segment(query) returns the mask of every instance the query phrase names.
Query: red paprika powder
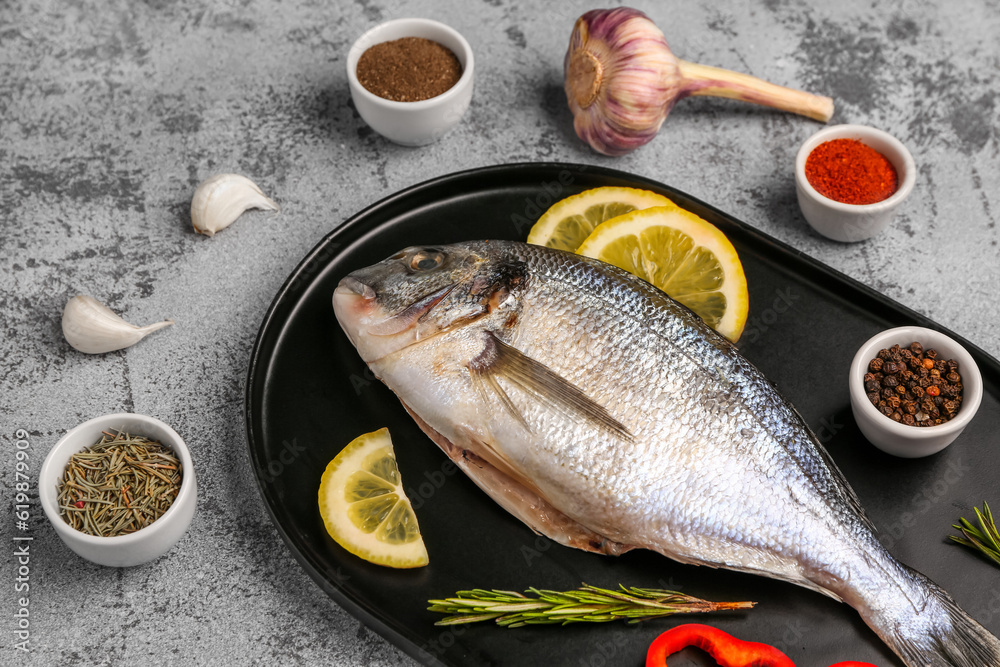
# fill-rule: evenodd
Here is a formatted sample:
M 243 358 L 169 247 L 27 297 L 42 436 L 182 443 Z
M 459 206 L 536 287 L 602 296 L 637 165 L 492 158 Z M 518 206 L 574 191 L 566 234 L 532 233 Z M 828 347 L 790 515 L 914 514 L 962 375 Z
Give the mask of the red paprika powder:
M 811 186 L 824 196 L 842 203 L 858 205 L 870 204 L 885 200 L 898 189 L 898 175 L 892 163 L 881 153 L 857 140 L 842 138 L 825 142 L 816 147 L 807 158 L 805 166 L 806 177 Z

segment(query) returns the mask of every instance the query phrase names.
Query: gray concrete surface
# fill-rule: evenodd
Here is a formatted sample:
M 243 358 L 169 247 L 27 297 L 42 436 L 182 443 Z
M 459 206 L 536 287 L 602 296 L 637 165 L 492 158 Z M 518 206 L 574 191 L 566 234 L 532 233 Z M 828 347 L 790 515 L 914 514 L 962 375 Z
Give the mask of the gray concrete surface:
M 402 665 L 412 661 L 334 604 L 301 570 L 266 516 L 248 460 L 242 420 L 243 388 L 251 345 L 267 306 L 289 271 L 328 231 L 365 206 L 424 179 L 463 169 L 508 162 L 562 160 L 610 166 L 663 181 L 708 202 L 959 332 L 994 356 L 1000 354 L 999 169 L 1000 9 L 994 0 L 910 0 L 635 2 L 659 22 L 676 54 L 689 60 L 735 69 L 832 96 L 838 105 L 834 121 L 868 124 L 892 131 L 911 149 L 919 169 L 917 187 L 888 233 L 854 246 L 828 242 L 808 229 L 796 206 L 791 166 L 798 144 L 821 126 L 815 122 L 733 102 L 700 98 L 679 103 L 654 142 L 622 159 L 600 157 L 576 139 L 561 88 L 562 60 L 571 26 L 588 3 L 378 1 L 165 0 L 10 0 L 0 5 L 0 274 L 2 461 L 0 664 L 269 664 Z M 64 431 L 93 416 L 116 411 L 146 412 L 172 424 L 193 448 L 201 486 L 198 511 L 188 533 L 170 554 L 149 566 L 120 570 L 93 566 L 68 551 L 45 522 L 33 487 L 28 531 L 14 528 L 16 432 L 26 431 L 32 484 L 45 453 Z M 394 146 L 369 130 L 352 109 L 344 69 L 347 50 L 358 34 L 381 21 L 408 15 L 442 19 L 468 37 L 478 58 L 474 102 L 462 124 L 437 144 L 413 150 Z M 60 335 L 60 314 L 66 299 L 87 292 L 138 324 L 171 317 L 178 323 L 126 351 L 90 357 L 71 350 Z M 212 240 L 192 233 L 187 207 L 196 183 L 221 170 L 247 174 L 283 207 L 279 215 L 251 212 Z M 15 592 L 18 563 L 12 555 L 13 536 L 30 536 L 30 592 Z M 30 597 L 30 654 L 14 649 L 20 597 Z

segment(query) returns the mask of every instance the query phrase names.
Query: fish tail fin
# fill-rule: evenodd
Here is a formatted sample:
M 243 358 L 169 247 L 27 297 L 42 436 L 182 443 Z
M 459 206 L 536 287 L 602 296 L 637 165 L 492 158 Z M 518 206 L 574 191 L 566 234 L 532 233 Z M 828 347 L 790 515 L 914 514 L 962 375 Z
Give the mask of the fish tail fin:
M 1000 641 L 962 609 L 946 591 L 922 574 L 900 564 L 907 573 L 911 591 L 907 596 L 911 605 L 919 599 L 918 611 L 912 622 L 900 622 L 898 605 L 890 603 L 893 614 L 875 612 L 865 620 L 909 667 L 1000 667 Z

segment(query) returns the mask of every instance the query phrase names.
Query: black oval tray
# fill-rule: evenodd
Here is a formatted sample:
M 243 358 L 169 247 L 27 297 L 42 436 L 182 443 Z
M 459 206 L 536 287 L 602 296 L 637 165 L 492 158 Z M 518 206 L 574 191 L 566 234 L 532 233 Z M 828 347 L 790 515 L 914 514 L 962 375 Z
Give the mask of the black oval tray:
M 717 225 L 733 242 L 745 266 L 750 292 L 750 317 L 739 347 L 797 407 L 846 474 L 894 555 L 937 581 L 992 632 L 1000 633 L 1000 593 L 982 581 L 997 581 L 998 571 L 976 554 L 945 539 L 959 516 L 972 516 L 971 506 L 997 498 L 1000 363 L 958 336 L 982 369 L 986 392 L 978 415 L 957 442 L 936 456 L 915 460 L 896 459 L 878 451 L 861 436 L 850 412 L 846 372 L 856 350 L 870 335 L 892 326 L 912 323 L 947 331 L 931 321 L 714 208 L 660 183 L 614 170 L 576 164 L 517 164 L 484 168 L 441 177 L 399 192 L 362 211 L 329 234 L 293 271 L 266 314 L 253 349 L 247 383 L 245 414 L 250 456 L 267 510 L 297 560 L 336 602 L 422 663 L 452 665 L 641 665 L 649 643 L 663 630 L 685 621 L 713 624 L 739 637 L 776 645 L 801 665 L 827 665 L 842 660 L 861 660 L 883 665 L 902 665 L 849 607 L 815 593 L 764 578 L 679 564 L 651 552 L 634 551 L 617 558 L 575 551 L 533 534 L 460 474 L 410 420 L 393 394 L 373 378 L 337 325 L 330 299 L 339 278 L 408 246 L 487 238 L 524 239 L 536 218 L 555 200 L 603 184 L 656 190 Z M 384 426 L 391 430 L 405 487 L 414 504 L 432 563 L 426 568 L 403 572 L 371 565 L 347 553 L 328 537 L 317 511 L 317 488 L 325 465 L 355 436 Z M 713 600 L 757 600 L 758 606 L 749 612 L 678 617 L 637 625 L 611 624 L 503 629 L 487 624 L 442 628 L 433 625 L 441 616 L 426 610 L 428 600 L 472 588 L 573 588 L 584 582 L 602 587 L 629 586 L 670 588 Z

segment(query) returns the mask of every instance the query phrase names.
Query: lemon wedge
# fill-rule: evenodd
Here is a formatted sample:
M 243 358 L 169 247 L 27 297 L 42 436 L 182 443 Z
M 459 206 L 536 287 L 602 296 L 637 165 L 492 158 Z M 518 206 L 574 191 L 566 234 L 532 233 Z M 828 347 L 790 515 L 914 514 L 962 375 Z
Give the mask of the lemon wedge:
M 372 563 L 397 568 L 412 568 L 427 565 L 430 560 L 412 506 L 403 489 L 388 428 L 359 436 L 345 447 L 328 465 L 322 476 L 318 494 L 319 509 L 328 532 L 335 541 L 348 551 Z
M 624 187 L 598 187 L 566 198 L 556 203 L 545 212 L 532 227 L 527 238 L 527 243 L 571 251 L 575 251 L 597 225 L 623 214 L 655 206 L 675 206 L 668 198 L 650 191 Z
M 692 310 L 721 334 L 733 342 L 737 341 L 746 323 L 749 302 L 746 278 L 736 250 L 724 234 L 713 225 L 696 215 L 675 205 L 639 210 L 616 217 L 597 226 L 577 250 L 579 254 L 598 259 L 618 266 L 649 282 Z

